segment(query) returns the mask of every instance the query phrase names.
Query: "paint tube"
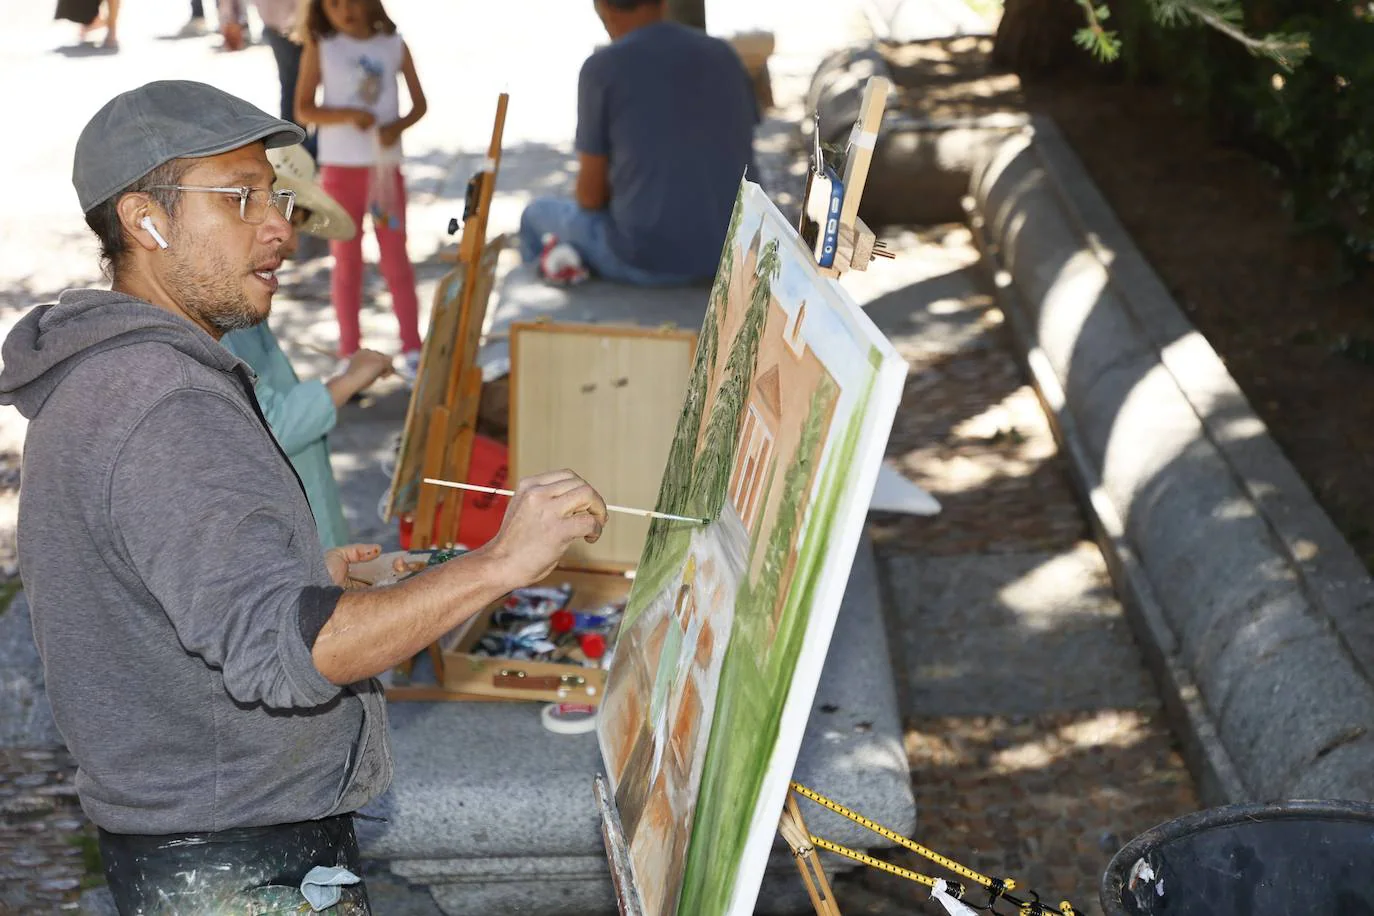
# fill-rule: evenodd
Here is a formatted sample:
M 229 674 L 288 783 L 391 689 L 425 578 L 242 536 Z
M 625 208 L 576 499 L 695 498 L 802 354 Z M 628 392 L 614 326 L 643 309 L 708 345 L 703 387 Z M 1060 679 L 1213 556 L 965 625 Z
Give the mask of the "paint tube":
M 559 610 L 550 616 L 549 620 L 552 631 L 558 633 L 578 632 L 604 629 L 613 625 L 619 618 L 619 613 L 611 615 L 590 614 L 565 610 Z
M 502 606 L 492 616 L 493 623 L 501 628 L 523 621 L 547 619 L 555 613 L 564 609 L 571 600 L 573 591 L 571 585 L 565 585 L 558 588 L 534 587 L 515 590 L 504 600 Z

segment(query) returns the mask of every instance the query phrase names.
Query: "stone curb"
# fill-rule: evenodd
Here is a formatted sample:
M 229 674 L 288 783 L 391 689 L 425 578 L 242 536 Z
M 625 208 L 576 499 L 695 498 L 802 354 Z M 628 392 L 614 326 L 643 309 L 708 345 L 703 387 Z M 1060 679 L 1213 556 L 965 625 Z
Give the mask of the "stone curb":
M 974 175 L 966 205 L 1026 364 L 1077 476 L 1091 520 L 1208 804 L 1301 797 L 1374 798 L 1374 693 L 1368 672 L 1374 653 L 1368 610 L 1374 603 L 1374 582 L 1278 448 L 1211 347 L 1192 327 L 1119 223 L 1052 122 L 1037 116 L 1029 128 L 1002 143 Z
M 949 189 L 963 182 L 958 218 L 971 221 L 1024 361 L 1070 462 L 1090 520 L 1207 804 L 1303 797 L 1370 799 L 1374 790 L 1374 581 L 1291 466 L 1205 339 L 1193 328 L 1120 224 L 1051 120 L 1037 117 L 927 124 L 889 110 L 864 199 L 869 224 L 945 221 Z M 889 74 L 874 44 L 837 52 L 820 65 L 807 100 L 821 116 L 824 140 L 841 140 L 855 113 L 865 77 Z

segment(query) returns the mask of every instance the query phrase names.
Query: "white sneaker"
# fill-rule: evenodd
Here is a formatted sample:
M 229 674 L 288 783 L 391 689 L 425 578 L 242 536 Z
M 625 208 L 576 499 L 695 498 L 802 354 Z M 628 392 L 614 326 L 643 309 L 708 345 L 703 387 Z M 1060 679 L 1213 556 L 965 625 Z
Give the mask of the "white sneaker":
M 187 21 L 180 29 L 177 34 L 177 38 L 189 38 L 202 36 L 208 34 L 208 27 L 204 18 L 200 17 L 194 17 Z
M 396 374 L 408 385 L 413 385 L 417 377 L 421 354 L 420 350 L 413 350 L 403 353 L 399 365 L 396 370 Z

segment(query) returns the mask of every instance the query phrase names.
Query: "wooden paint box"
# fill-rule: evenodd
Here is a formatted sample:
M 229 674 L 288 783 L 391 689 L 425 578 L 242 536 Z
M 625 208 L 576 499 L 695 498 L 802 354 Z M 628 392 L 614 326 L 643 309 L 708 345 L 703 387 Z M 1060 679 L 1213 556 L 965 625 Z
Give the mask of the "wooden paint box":
M 510 328 L 510 486 L 521 477 L 566 467 L 577 472 L 601 493 L 607 503 L 640 508 L 654 508 L 689 377 L 696 341 L 695 333 L 681 330 L 539 322 L 515 324 Z M 489 628 L 499 602 L 482 611 L 431 649 L 431 657 L 442 676 L 442 687 L 394 687 L 387 694 L 394 699 L 531 700 L 599 704 L 605 680 L 605 670 L 573 663 L 518 660 L 477 655 L 471 652 Z M 573 587 L 569 610 L 593 612 L 628 595 L 650 520 L 613 512 L 597 544 L 576 543 L 568 551 L 561 566 L 538 585 Z

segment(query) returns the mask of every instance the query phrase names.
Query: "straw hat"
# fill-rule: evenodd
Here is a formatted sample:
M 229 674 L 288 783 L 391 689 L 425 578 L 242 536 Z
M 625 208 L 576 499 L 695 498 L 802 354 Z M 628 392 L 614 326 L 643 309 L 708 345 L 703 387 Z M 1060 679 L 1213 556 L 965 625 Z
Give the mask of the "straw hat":
M 310 210 L 310 216 L 300 228 L 300 232 L 331 240 L 348 240 L 356 234 L 356 225 L 342 206 L 324 191 L 317 181 L 317 168 L 312 158 L 301 144 L 266 150 L 276 174 L 275 188 L 279 190 L 293 190 L 296 194 L 295 207 Z

